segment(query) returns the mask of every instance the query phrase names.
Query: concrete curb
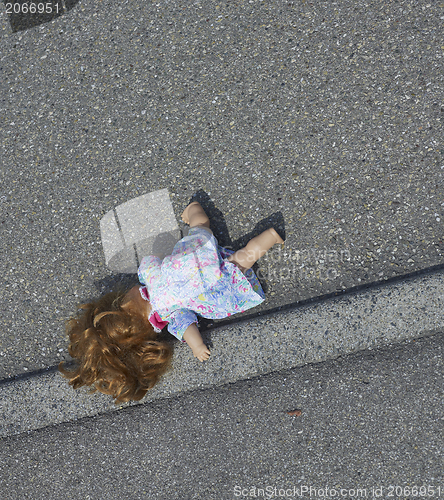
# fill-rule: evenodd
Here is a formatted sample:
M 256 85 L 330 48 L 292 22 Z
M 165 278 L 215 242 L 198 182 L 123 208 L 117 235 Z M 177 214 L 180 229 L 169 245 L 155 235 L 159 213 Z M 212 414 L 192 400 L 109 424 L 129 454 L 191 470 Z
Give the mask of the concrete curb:
M 209 362 L 201 364 L 195 360 L 186 344 L 176 344 L 173 363 L 174 368 L 141 402 L 116 406 L 110 398 L 99 393 L 90 396 L 86 388 L 74 392 L 56 370 L 2 383 L 0 436 L 14 435 L 52 425 L 155 400 L 174 396 L 187 391 L 221 385 L 271 372 L 336 358 L 354 352 L 437 333 L 444 330 L 444 269 L 431 274 L 409 278 L 395 283 L 380 285 L 340 297 L 333 298 L 214 329 L 204 333 L 205 340 L 212 344 L 212 355 Z

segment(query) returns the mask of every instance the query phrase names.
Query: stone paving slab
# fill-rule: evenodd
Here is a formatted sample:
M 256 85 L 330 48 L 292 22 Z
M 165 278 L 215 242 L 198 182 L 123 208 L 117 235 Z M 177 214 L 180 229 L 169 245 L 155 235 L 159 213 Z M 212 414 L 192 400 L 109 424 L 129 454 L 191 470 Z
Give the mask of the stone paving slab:
M 209 361 L 201 364 L 193 358 L 189 346 L 176 342 L 174 351 L 173 368 L 141 402 L 116 406 L 109 397 L 99 394 L 90 395 L 84 388 L 77 391 L 72 390 L 58 372 L 52 371 L 1 384 L 0 418 L 0 436 L 13 435 L 59 423 L 108 412 L 154 400 L 172 397 L 187 391 L 218 386 L 272 372 L 336 358 L 350 353 L 398 343 L 406 339 L 414 339 L 444 331 L 444 270 L 430 275 L 422 276 L 303 306 L 295 309 L 216 328 L 205 333 L 204 340 L 211 346 L 212 354 Z
M 167 188 L 137 197 L 122 204 L 106 214 L 100 222 L 101 238 L 107 267 L 111 270 L 118 273 L 130 273 L 137 274 L 138 266 L 144 255 L 169 255 L 182 234 L 178 226 Z
M 226 2 L 206 1 L 183 8 L 171 1 L 151 3 L 83 0 L 52 21 L 12 33 L 3 28 L 0 37 L 0 117 L 0 241 L 2 286 L 0 290 L 0 379 L 54 366 L 68 355 L 63 322 L 76 311 L 76 304 L 101 294 L 126 277 L 108 271 L 99 234 L 103 216 L 125 202 L 160 189 L 167 189 L 180 230 L 180 213 L 194 196 L 211 216 L 213 232 L 223 246 L 238 248 L 272 224 L 286 232 L 286 253 L 279 262 L 260 261 L 267 299 L 256 312 L 261 313 L 321 296 L 443 264 L 444 152 L 442 147 L 443 87 L 442 1 L 398 1 Z M 0 4 L 4 28 L 4 4 Z

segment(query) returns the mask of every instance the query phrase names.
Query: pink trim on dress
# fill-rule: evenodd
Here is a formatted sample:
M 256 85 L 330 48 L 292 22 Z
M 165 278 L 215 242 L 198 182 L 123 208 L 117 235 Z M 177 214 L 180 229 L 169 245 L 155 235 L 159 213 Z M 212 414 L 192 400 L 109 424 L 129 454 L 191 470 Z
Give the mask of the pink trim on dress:
M 161 319 L 161 318 L 157 312 L 155 312 L 148 318 L 157 333 L 159 333 L 164 327 L 168 325 L 168 322 Z M 149 302 L 149 295 L 146 287 L 139 287 L 139 290 L 141 295 L 143 299 Z

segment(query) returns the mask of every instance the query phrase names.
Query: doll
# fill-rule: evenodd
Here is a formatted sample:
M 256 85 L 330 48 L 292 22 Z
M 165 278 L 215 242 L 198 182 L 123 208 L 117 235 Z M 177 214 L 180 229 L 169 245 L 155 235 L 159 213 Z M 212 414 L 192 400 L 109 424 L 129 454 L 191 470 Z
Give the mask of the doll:
M 59 369 L 75 389 L 84 385 L 92 387 L 92 392 L 98 390 L 115 398 L 116 403 L 142 399 L 146 393 L 169 368 L 172 356 L 172 350 L 169 344 L 157 339 L 157 334 L 165 327 L 180 340 L 188 344 L 196 358 L 202 362 L 210 358 L 210 351 L 203 341 L 197 325 L 197 315 L 207 318 L 219 319 L 243 312 L 261 303 L 265 299 L 263 291 L 251 267 L 261 257 L 275 244 L 283 244 L 283 240 L 273 228 L 268 229 L 248 242 L 245 247 L 235 252 L 219 246 L 210 228 L 210 222 L 199 202 L 191 202 L 182 213 L 182 220 L 190 226 L 189 234 L 176 243 L 170 256 L 152 255 L 143 258 L 138 269 L 138 275 L 140 283 L 126 291 L 110 292 L 97 301 L 79 306 L 85 311 L 80 317 L 70 319 L 67 323 L 67 333 L 70 340 L 69 353 L 79 364 L 73 371 L 68 371 L 60 362 Z

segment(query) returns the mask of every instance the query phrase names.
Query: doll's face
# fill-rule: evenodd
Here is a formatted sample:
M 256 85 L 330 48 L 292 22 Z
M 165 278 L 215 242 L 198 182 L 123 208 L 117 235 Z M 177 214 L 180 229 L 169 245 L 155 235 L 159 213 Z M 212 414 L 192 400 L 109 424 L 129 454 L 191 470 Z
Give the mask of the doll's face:
M 130 312 L 136 314 L 141 314 L 144 318 L 148 320 L 149 315 L 151 312 L 151 304 L 140 296 L 139 285 L 136 285 L 129 290 L 125 296 L 122 302 L 122 307 L 125 311 Z

